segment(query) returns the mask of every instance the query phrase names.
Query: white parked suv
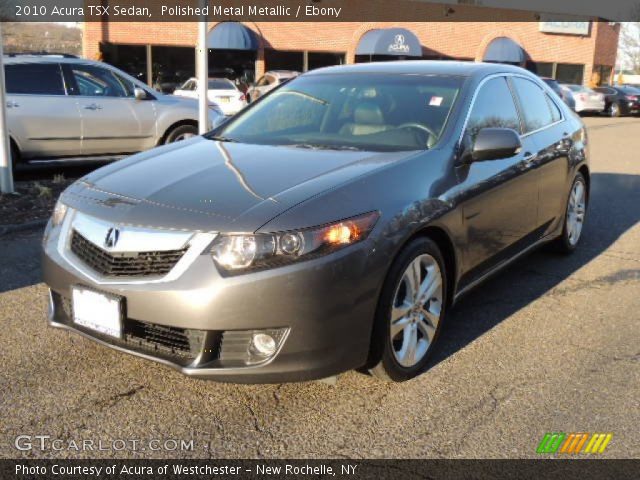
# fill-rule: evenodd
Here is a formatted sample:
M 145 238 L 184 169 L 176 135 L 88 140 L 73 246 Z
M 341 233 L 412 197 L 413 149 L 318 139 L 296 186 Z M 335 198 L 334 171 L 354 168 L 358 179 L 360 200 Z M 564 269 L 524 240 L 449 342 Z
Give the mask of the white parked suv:
M 116 159 L 124 155 L 145 150 L 155 146 L 184 139 L 198 134 L 198 105 L 196 100 L 161 94 L 121 71 L 107 64 L 62 55 L 17 55 L 4 57 L 5 66 L 7 119 L 14 164 L 63 161 Z M 224 118 L 216 105 L 210 107 L 210 126 L 217 124 Z

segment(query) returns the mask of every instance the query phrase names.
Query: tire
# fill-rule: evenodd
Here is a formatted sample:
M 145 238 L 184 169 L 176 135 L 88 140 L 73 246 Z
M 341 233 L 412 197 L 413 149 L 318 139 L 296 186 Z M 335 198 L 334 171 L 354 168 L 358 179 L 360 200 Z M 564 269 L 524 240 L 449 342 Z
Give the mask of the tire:
M 588 192 L 586 180 L 582 174 L 578 173 L 574 179 L 568 197 L 562 234 L 552 244 L 558 252 L 566 254 L 574 253 L 581 239 L 584 222 L 586 218 L 586 212 L 588 204 Z M 577 185 L 582 185 L 582 193 L 581 198 L 576 204 L 576 191 Z M 579 225 L 578 232 L 575 231 L 576 225 Z M 577 223 L 572 222 L 574 218 Z
M 12 171 L 15 172 L 20 159 L 20 155 L 16 145 L 15 145 L 13 141 L 10 141 L 10 149 L 11 161 Z
M 615 118 L 620 117 L 621 115 L 621 110 L 619 104 L 615 102 L 609 106 L 609 108 L 608 112 L 610 117 Z
M 168 144 L 187 139 L 194 136 L 198 136 L 198 128 L 193 125 L 181 125 L 172 129 L 167 135 L 164 143 Z
M 375 318 L 374 330 L 372 338 L 372 356 L 378 363 L 368 370 L 375 377 L 383 381 L 402 382 L 418 376 L 426 370 L 429 359 L 439 335 L 446 314 L 447 298 L 447 274 L 443 257 L 437 245 L 430 238 L 418 238 L 405 247 L 392 264 L 382 289 Z M 430 297 L 423 304 L 424 296 L 416 302 L 411 292 L 411 284 L 408 274 L 420 272 L 420 287 L 427 287 L 425 294 Z M 394 311 L 399 315 L 406 313 L 392 321 L 392 315 Z M 392 323 L 395 327 L 392 334 Z M 423 314 L 426 310 L 429 316 Z M 433 282 L 429 282 L 430 275 Z M 410 345 L 416 347 L 411 350 Z

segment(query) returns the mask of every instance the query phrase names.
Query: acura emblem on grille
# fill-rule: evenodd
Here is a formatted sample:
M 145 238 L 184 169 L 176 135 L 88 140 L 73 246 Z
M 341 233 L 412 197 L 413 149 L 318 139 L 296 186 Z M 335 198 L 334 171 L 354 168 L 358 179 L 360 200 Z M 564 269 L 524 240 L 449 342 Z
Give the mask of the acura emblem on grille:
M 120 232 L 117 228 L 108 228 L 108 230 L 105 238 L 104 245 L 107 248 L 114 248 L 117 243 L 119 238 Z

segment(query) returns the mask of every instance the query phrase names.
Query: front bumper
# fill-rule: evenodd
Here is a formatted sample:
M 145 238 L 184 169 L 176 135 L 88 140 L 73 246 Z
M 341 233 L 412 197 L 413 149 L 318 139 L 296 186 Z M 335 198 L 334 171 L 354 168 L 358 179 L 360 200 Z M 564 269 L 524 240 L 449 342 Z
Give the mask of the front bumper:
M 367 359 L 380 278 L 368 270 L 371 246 L 366 241 L 324 257 L 271 270 L 229 277 L 225 277 L 219 273 L 210 255 L 202 253 L 176 278 L 161 282 L 103 282 L 77 268 L 76 262 L 60 252 L 60 232 L 58 227 L 45 237 L 43 248 L 43 278 L 50 288 L 49 322 L 51 326 L 73 331 L 109 347 L 170 366 L 186 375 L 214 380 L 245 383 L 275 383 L 323 378 L 362 366 Z M 143 326 L 162 329 L 175 329 L 187 332 L 205 332 L 192 356 L 180 357 L 97 333 L 75 324 L 69 306 L 72 288 L 77 285 L 122 297 L 125 303 L 125 329 Z M 282 329 L 286 336 L 274 357 L 255 365 L 240 365 L 236 362 L 226 363 L 219 355 L 225 332 L 237 333 L 265 329 Z

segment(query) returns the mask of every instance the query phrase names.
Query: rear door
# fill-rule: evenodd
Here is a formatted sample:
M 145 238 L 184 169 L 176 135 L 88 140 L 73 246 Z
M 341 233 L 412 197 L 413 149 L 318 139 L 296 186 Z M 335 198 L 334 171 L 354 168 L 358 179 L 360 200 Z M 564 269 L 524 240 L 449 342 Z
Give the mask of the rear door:
M 5 65 L 6 83 L 6 102 L 9 133 L 17 142 L 24 159 L 44 159 L 67 156 L 79 156 L 81 151 L 81 121 L 76 99 L 66 95 L 65 87 L 60 64 L 53 62 L 35 62 L 13 63 Z
M 539 153 L 532 166 L 534 170 L 538 187 L 538 204 L 537 225 L 546 233 L 552 230 L 559 220 L 563 218 L 567 198 L 570 168 L 568 154 L 572 144 L 572 133 L 569 129 L 569 123 L 564 120 L 561 110 L 552 99 L 542 88 L 532 81 L 521 77 L 513 77 L 512 81 L 524 122 L 524 134 L 533 140 Z
M 71 91 L 76 96 L 82 121 L 82 152 L 84 156 L 116 154 L 137 152 L 153 146 L 156 137 L 155 124 L 155 113 L 153 100 L 138 100 L 134 98 L 133 84 L 108 68 L 91 64 L 69 63 L 64 65 L 65 73 L 68 79 Z
M 463 204 L 463 219 L 467 238 L 464 253 L 464 268 L 468 272 L 461 284 L 472 282 L 494 267 L 534 242 L 537 217 L 537 181 L 530 165 L 536 153 L 534 144 L 529 137 L 521 137 L 523 148 L 510 158 L 473 162 L 458 168 L 458 175 L 462 183 L 461 187 L 472 192 Z M 521 133 L 520 120 L 511 90 L 505 77 L 499 76 L 488 80 L 478 89 L 465 129 L 466 142 L 472 143 L 480 129 L 490 127 L 511 128 Z

